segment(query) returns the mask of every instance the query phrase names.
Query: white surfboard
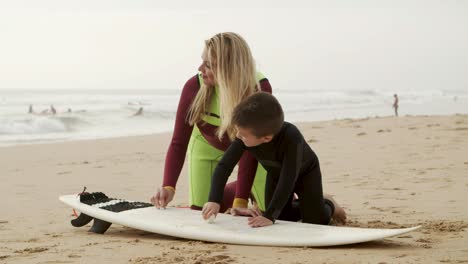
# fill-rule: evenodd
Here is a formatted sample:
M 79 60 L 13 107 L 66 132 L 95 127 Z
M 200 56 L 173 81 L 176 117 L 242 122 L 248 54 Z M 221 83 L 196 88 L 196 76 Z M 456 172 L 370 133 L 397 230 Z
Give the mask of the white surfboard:
M 84 214 L 107 222 L 150 232 L 176 237 L 197 240 L 233 244 L 271 246 L 307 246 L 311 247 L 332 246 L 366 242 L 403 234 L 417 229 L 422 226 L 398 229 L 378 229 L 347 227 L 342 227 L 308 224 L 284 221 L 276 221 L 274 225 L 260 228 L 252 228 L 248 226 L 246 217 L 234 216 L 219 213 L 213 224 L 203 220 L 200 211 L 196 211 L 185 208 L 178 208 L 170 207 L 166 209 L 157 209 L 153 206 L 128 210 L 119 212 L 114 212 L 104 209 L 125 200 L 117 200 L 91 205 L 80 202 L 80 197 L 76 195 L 66 195 L 59 197 L 61 201 Z

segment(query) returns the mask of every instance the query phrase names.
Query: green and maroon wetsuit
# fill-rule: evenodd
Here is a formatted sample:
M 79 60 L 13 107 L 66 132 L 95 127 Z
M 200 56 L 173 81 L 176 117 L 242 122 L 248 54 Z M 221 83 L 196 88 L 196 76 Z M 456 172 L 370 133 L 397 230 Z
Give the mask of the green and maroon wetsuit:
M 173 136 L 166 156 L 164 173 L 163 186 L 175 187 L 188 151 L 189 169 L 189 202 L 192 209 L 200 209 L 207 202 L 211 184 L 211 180 L 214 170 L 231 142 L 228 136 L 224 135 L 221 141 L 217 138 L 216 131 L 221 121 L 219 105 L 218 87 L 215 87 L 208 113 L 203 117 L 203 121 L 191 126 L 187 120 L 187 115 L 193 100 L 203 84 L 203 79 L 199 73 L 187 81 L 183 89 L 178 106 Z M 260 208 L 264 210 L 264 188 L 266 172 L 258 163 L 254 156 L 246 152 L 240 159 L 237 179 L 238 183 L 227 184 L 222 201 L 222 210 L 232 207 L 234 198 L 235 206 L 246 207 L 249 194 L 253 194 Z M 272 89 L 268 80 L 261 73 L 256 74 L 262 91 L 271 93 Z

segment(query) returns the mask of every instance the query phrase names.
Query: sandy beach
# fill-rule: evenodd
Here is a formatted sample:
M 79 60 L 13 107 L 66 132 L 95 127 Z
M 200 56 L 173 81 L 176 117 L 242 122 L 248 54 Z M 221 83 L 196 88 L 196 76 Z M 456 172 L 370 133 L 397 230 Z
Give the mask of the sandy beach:
M 240 246 L 192 241 L 153 234 L 114 225 L 103 236 L 87 232 L 88 228 L 73 228 L 69 221 L 74 218 L 71 209 L 57 200 L 59 195 L 77 193 L 85 186 L 91 191 L 101 191 L 115 197 L 147 201 L 161 182 L 165 156 L 171 133 L 146 136 L 7 147 L 0 148 L 0 263 L 258 263 L 468 263 L 468 195 L 468 115 L 428 116 L 380 117 L 361 119 L 350 119 L 303 123 L 298 124 L 309 143 L 320 158 L 325 192 L 332 194 L 347 209 L 350 226 L 389 228 L 406 227 L 422 224 L 423 228 L 405 235 L 363 244 L 323 248 L 289 248 Z M 187 205 L 188 199 L 186 164 L 179 180 L 175 200 L 171 205 Z

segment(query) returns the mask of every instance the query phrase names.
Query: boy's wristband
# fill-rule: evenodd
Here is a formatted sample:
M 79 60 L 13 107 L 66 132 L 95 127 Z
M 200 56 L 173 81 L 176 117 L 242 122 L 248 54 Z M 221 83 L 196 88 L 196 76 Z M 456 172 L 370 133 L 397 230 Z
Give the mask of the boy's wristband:
M 248 206 L 248 201 L 245 199 L 239 198 L 235 198 L 233 202 L 232 208 L 247 208 Z
M 175 193 L 175 188 L 171 186 L 163 186 L 164 189 L 169 190 Z

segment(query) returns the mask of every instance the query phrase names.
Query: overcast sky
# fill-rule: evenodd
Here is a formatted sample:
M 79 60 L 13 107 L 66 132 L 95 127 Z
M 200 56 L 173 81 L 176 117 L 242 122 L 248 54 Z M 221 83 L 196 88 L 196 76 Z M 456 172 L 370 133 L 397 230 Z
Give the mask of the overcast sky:
M 43 88 L 124 89 L 180 89 L 187 79 L 197 72 L 204 40 L 219 32 L 234 31 L 245 37 L 251 47 L 259 68 L 270 80 L 274 89 L 367 89 L 382 88 L 397 91 L 407 89 L 435 89 L 468 90 L 468 1 L 457 0 L 435 1 L 347 1 L 236 1 L 226 6 L 225 1 L 168 1 L 161 5 L 163 1 L 109 0 L 70 1 L 64 0 L 0 0 L 0 89 L 18 88 L 39 89 Z

